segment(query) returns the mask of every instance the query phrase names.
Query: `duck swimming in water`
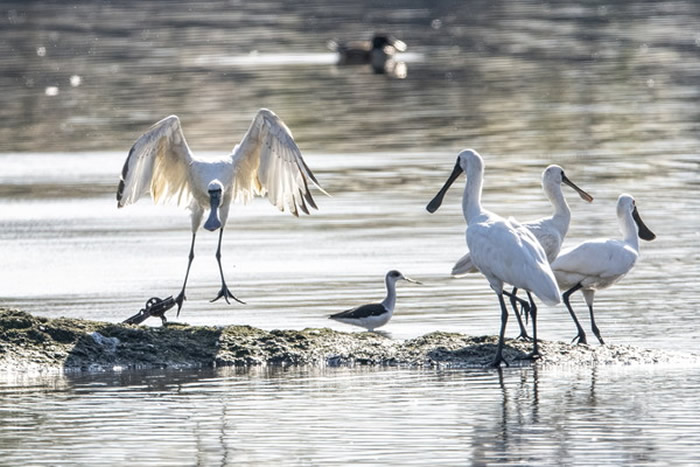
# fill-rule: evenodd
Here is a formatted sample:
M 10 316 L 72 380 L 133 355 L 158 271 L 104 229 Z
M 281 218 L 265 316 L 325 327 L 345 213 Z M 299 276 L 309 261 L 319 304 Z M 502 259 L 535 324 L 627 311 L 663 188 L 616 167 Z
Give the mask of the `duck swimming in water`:
M 405 43 L 392 35 L 384 33 L 375 33 L 371 40 L 361 41 L 351 41 L 345 42 L 329 41 L 329 48 L 339 54 L 338 65 L 362 65 L 369 64 L 374 72 L 378 74 L 389 73 L 392 71 L 396 63 L 394 59 L 395 55 L 399 52 L 404 52 L 407 47 Z

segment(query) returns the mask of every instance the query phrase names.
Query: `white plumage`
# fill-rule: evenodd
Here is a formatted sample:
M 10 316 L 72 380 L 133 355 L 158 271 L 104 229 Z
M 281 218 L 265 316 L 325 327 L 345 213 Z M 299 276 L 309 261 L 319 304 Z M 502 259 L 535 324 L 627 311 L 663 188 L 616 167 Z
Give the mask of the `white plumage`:
M 623 193 L 617 200 L 617 215 L 620 228 L 623 235 L 623 239 L 602 239 L 586 241 L 562 252 L 551 265 L 558 283 L 564 292 L 563 300 L 577 327 L 578 335 L 573 339 L 587 344 L 586 336 L 569 302 L 570 295 L 576 291 L 581 289 L 589 309 L 592 329 L 601 344 L 605 344 L 594 319 L 593 304 L 595 292 L 613 285 L 625 276 L 634 266 L 639 256 L 639 238 L 650 241 L 656 237 L 644 223 L 638 213 L 634 197 Z
M 568 231 L 571 219 L 571 211 L 562 192 L 562 183 L 566 184 L 575 190 L 581 198 L 588 202 L 594 200 L 591 196 L 571 181 L 565 174 L 564 170 L 559 165 L 550 165 L 542 172 L 542 187 L 554 210 L 552 215 L 522 224 L 533 234 L 543 248 L 550 264 L 556 258 L 559 253 L 565 237 Z M 457 261 L 452 270 L 452 275 L 461 276 L 478 271 L 471 261 L 471 255 L 468 253 Z M 516 309 L 515 313 L 520 329 L 520 337 L 527 339 L 529 337 Z M 515 297 L 518 289 L 514 289 L 511 293 L 511 303 L 515 309 Z
M 554 208 L 552 215 L 532 221 L 521 223 L 533 233 L 543 248 L 550 263 L 557 257 L 569 228 L 571 217 L 571 211 L 561 189 L 561 183 L 567 184 L 579 193 L 580 197 L 586 201 L 590 202 L 594 199 L 586 192 L 574 184 L 565 174 L 563 169 L 557 165 L 550 165 L 542 172 L 542 187 L 545 194 Z M 454 264 L 451 274 L 455 276 L 460 276 L 478 271 L 472 264 L 470 255 L 468 252 Z
M 467 224 L 466 239 L 473 264 L 486 278 L 498 297 L 501 307 L 501 328 L 497 353 L 491 365 L 496 366 L 505 361 L 502 356 L 502 351 L 507 320 L 507 311 L 503 297 L 503 285 L 507 283 L 533 293 L 548 305 L 554 305 L 560 302 L 559 290 L 543 249 L 532 233 L 526 228 L 513 219 L 506 219 L 482 208 L 481 197 L 484 169 L 483 159 L 475 150 L 464 150 L 459 155 L 452 173 L 443 187 L 427 207 L 428 211 L 433 212 L 439 208 L 446 192 L 463 170 L 466 174 L 467 180 L 462 202 L 463 213 Z M 536 323 L 536 307 L 531 300 L 531 313 L 533 324 L 533 357 L 537 356 Z
M 187 271 L 182 289 L 176 300 L 178 304 L 178 315 L 185 297 L 185 290 L 194 251 L 196 233 L 202 223 L 204 213 L 209 209 L 209 216 L 203 227 L 212 232 L 220 228 L 219 242 L 216 254 L 221 275 L 222 286 L 219 294 L 213 301 L 223 297 L 227 302 L 229 298 L 240 301 L 227 289 L 220 260 L 221 240 L 232 201 L 249 202 L 255 195 L 264 196 L 281 211 L 287 210 L 297 217 L 300 210 L 308 214 L 308 207 L 317 208 L 309 189 L 309 182 L 325 193 L 303 159 L 289 129 L 277 115 L 268 109 L 260 109 L 243 138 L 230 155 L 211 160 L 195 157 L 188 146 L 178 117 L 174 115 L 168 116 L 155 124 L 135 142 L 124 165 L 117 193 L 118 208 L 130 205 L 149 193 L 156 203 L 172 202 L 189 208 L 191 212 L 192 240 Z

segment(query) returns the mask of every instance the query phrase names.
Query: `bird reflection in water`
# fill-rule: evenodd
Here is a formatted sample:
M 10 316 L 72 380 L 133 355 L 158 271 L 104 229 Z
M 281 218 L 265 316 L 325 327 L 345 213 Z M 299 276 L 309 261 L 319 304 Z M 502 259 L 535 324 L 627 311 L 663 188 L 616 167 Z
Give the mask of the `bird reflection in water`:
M 491 408 L 489 422 L 474 426 L 474 436 L 472 440 L 472 465 L 487 465 L 522 461 L 521 457 L 513 457 L 513 452 L 526 456 L 529 465 L 541 465 L 551 461 L 552 452 L 566 454 L 572 442 L 579 434 L 578 430 L 564 427 L 565 423 L 571 415 L 567 408 L 574 406 L 594 408 L 600 406 L 596 389 L 599 369 L 594 365 L 589 368 L 581 368 L 574 370 L 574 376 L 566 379 L 572 383 L 561 392 L 558 397 L 552 398 L 552 389 L 558 387 L 552 371 L 547 371 L 541 375 L 539 367 L 535 366 L 519 370 L 517 374 L 512 371 L 497 368 L 495 373 L 491 374 L 488 381 L 492 389 L 494 404 Z M 541 393 L 549 394 L 547 398 L 540 398 Z M 558 427 L 556 433 L 549 431 L 554 427 Z

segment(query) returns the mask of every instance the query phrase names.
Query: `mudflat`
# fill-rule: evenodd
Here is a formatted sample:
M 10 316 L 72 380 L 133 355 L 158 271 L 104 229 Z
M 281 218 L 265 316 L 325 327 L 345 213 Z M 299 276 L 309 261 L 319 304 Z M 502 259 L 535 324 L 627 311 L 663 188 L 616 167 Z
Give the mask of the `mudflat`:
M 141 326 L 75 319 L 39 317 L 19 310 L 0 308 L 0 371 L 107 371 L 117 369 L 183 368 L 234 366 L 294 365 L 341 366 L 363 365 L 421 367 L 480 367 L 488 365 L 495 352 L 498 336 L 471 336 L 454 333 L 434 332 L 414 339 L 399 341 L 381 333 L 359 332 L 341 332 L 328 329 L 280 330 L 268 331 L 248 326 L 194 326 L 173 323 L 160 327 Z M 698 362 L 698 356 L 623 345 L 575 345 L 563 342 L 540 341 L 541 358 L 534 361 L 525 359 L 532 343 L 508 338 L 503 354 L 511 366 L 535 365 L 624 365 Z

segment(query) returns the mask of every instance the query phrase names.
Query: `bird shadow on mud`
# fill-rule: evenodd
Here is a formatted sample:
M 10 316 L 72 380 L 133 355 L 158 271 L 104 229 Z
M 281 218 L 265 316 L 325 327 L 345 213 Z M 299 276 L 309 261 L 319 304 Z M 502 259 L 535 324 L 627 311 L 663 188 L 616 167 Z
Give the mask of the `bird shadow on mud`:
M 498 346 L 497 337 L 493 336 L 482 336 L 472 338 L 473 343 L 458 349 L 450 349 L 439 346 L 427 352 L 426 356 L 432 361 L 436 363 L 448 364 L 460 366 L 475 366 L 480 367 L 489 366 L 493 360 Z M 512 366 L 526 366 L 531 364 L 532 360 L 528 358 L 529 353 L 529 349 L 521 344 L 531 345 L 530 344 L 515 340 L 506 340 L 503 350 L 503 355 L 507 361 Z

